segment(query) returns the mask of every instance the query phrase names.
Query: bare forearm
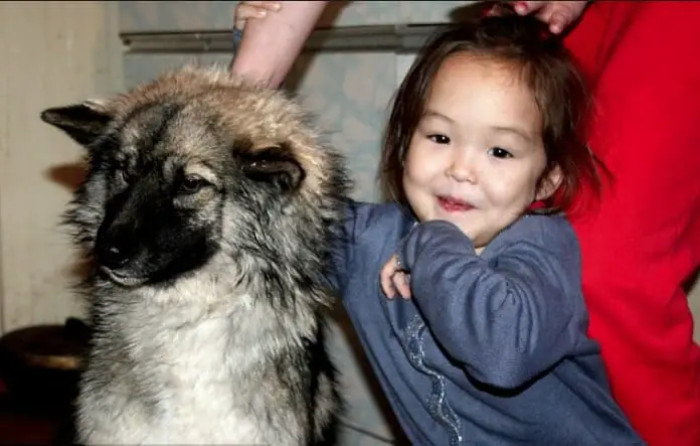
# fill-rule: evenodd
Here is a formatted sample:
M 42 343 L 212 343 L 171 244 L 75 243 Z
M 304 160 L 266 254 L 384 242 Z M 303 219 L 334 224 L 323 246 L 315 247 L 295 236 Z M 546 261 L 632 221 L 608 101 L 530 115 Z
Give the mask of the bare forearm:
M 279 86 L 286 76 L 302 48 L 328 1 L 284 1 L 279 12 L 268 14 L 263 18 L 249 21 L 245 28 L 238 52 L 231 66 L 231 71 L 245 76 L 268 87 L 275 88 Z

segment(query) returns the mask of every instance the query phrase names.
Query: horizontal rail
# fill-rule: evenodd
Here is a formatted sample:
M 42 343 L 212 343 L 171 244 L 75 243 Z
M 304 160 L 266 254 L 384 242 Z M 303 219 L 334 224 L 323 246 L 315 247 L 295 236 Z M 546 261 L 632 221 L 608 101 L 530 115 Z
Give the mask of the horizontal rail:
M 395 52 L 414 51 L 420 49 L 426 40 L 440 25 L 436 24 L 412 24 L 410 25 L 374 25 L 347 27 L 323 28 L 316 29 L 310 36 L 305 45 L 303 51 L 390 51 Z M 128 53 L 211 53 L 224 52 L 229 53 L 233 51 L 233 32 L 229 30 L 212 30 L 208 31 L 146 32 L 124 32 L 119 35 Z

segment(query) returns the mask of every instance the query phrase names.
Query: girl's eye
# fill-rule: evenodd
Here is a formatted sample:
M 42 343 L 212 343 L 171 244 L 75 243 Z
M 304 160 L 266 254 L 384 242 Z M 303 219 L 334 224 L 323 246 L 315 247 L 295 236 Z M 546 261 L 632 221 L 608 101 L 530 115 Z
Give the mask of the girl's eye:
M 500 147 L 493 147 L 488 150 L 488 154 L 497 158 L 512 158 L 513 156 L 509 151 Z
M 449 144 L 450 142 L 450 138 L 444 135 L 440 134 L 431 134 L 433 135 L 428 135 L 428 139 L 438 144 Z

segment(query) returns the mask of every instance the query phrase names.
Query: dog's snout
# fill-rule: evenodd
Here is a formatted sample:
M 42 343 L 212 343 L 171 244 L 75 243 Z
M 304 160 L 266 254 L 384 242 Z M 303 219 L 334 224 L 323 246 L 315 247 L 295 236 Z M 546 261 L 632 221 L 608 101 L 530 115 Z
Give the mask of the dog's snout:
M 131 260 L 134 250 L 131 242 L 124 238 L 119 238 L 103 237 L 102 240 L 98 240 L 97 249 L 97 261 L 103 266 L 114 269 L 122 267 L 126 265 Z

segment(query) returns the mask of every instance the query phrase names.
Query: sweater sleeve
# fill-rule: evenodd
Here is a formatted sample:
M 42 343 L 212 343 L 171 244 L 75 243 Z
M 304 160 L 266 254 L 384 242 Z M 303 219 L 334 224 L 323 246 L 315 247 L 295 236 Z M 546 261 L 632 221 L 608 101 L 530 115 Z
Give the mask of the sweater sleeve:
M 330 245 L 330 256 L 329 263 L 326 267 L 325 277 L 328 285 L 335 291 L 339 291 L 343 289 L 347 280 L 347 271 L 348 267 L 351 263 L 353 255 L 353 242 L 357 235 L 364 227 L 365 219 L 360 217 L 358 210 L 361 206 L 361 204 L 348 199 L 344 204 L 343 216 L 332 228 L 332 237 Z
M 578 247 L 574 234 L 562 225 L 547 226 L 546 245 L 535 241 L 542 239 L 542 227 L 530 225 L 517 241 L 510 242 L 493 257 L 487 260 L 476 254 L 471 240 L 452 224 L 444 221 L 430 221 L 416 226 L 401 243 L 399 255 L 401 263 L 410 271 L 412 296 L 438 344 L 473 377 L 484 383 L 503 388 L 515 388 L 534 378 L 573 351 L 581 335 L 580 324 L 583 308 L 578 302 L 579 272 Z

